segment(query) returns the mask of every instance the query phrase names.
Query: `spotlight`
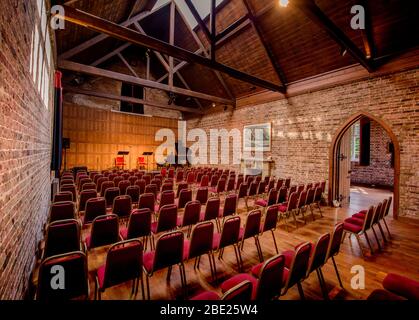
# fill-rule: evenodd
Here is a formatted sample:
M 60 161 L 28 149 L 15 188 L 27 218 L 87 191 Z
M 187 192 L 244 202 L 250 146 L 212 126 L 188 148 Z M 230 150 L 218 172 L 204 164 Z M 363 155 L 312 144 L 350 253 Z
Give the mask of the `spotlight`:
M 212 106 L 214 109 L 216 106 L 216 105 L 213 101 Z
M 282 7 L 287 7 L 289 3 L 289 0 L 279 0 L 279 5 Z
M 346 48 L 342 48 L 340 54 L 342 57 L 346 55 L 347 51 L 347 49 Z

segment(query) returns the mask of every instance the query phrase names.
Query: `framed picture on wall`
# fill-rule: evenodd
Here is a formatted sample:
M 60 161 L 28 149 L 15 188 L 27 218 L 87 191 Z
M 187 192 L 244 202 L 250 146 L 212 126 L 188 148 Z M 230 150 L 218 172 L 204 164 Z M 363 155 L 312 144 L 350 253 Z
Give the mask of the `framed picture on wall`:
M 271 123 L 262 123 L 264 124 L 259 124 L 244 126 L 243 133 L 243 145 L 244 151 L 271 151 Z

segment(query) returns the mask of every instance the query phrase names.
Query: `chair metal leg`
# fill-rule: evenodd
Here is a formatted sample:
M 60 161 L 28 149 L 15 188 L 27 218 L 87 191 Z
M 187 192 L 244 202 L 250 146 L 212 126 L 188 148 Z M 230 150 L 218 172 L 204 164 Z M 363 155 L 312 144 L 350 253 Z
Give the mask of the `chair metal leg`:
M 362 245 L 358 234 L 355 234 L 358 244 L 360 248 L 361 253 L 363 258 L 365 259 L 365 257 Z
M 217 275 L 216 264 L 215 259 L 213 251 L 211 254 L 211 258 L 214 270 L 214 281 L 217 282 Z
M 373 248 L 369 239 L 367 232 L 365 230 L 365 237 L 367 241 L 369 247 L 371 251 L 371 254 L 374 254 Z
M 255 238 L 255 243 L 257 250 L 260 262 L 263 262 L 263 255 L 262 250 L 260 244 L 260 242 L 257 236 Z
M 385 218 L 382 219 L 389 235 L 389 238 L 392 238 L 392 236 L 389 229 L 387 224 Z
M 347 234 L 348 233 L 344 231 L 341 241 L 341 243 L 343 243 Z
M 301 300 L 305 300 L 304 292 L 302 286 L 300 282 L 297 282 L 297 286 L 298 290 Z
M 298 228 L 298 225 L 296 217 L 295 210 L 292 210 L 290 214 L 292 214 L 296 229 Z
M 149 277 L 150 276 L 146 275 L 146 279 L 147 293 L 147 299 L 149 300 L 151 299 L 150 296 L 151 295 L 150 292 Z
M 371 226 L 371 228 L 373 232 L 375 238 L 377 242 L 379 250 L 381 251 L 382 249 L 379 239 L 377 235 L 373 226 Z
M 170 281 L 171 274 L 172 270 L 172 266 L 169 266 L 168 269 L 166 280 L 166 281 Z
M 313 221 L 315 221 L 315 217 L 314 212 L 312 208 L 312 204 L 310 204 L 308 205 L 312 216 Z
M 320 214 L 321 217 L 323 217 L 321 208 L 320 203 L 321 202 L 317 202 L 317 204 Z
M 279 251 L 277 245 L 276 239 L 274 234 L 274 230 L 271 230 L 272 235 L 275 247 L 276 253 L 279 254 Z
M 337 265 L 333 256 L 331 257 L 334 267 L 337 277 L 339 284 L 341 287 L 342 289 L 343 287 L 343 286 L 341 278 L 338 270 Z M 362 249 L 361 250 L 362 252 Z
M 378 222 L 377 224 L 378 226 L 383 239 L 384 243 L 387 243 L 388 241 L 386 237 L 382 227 L 379 221 Z
M 324 299 L 327 300 L 328 298 L 327 292 L 325 286 L 322 276 L 320 274 L 319 269 L 316 269 L 316 272 L 319 282 L 322 293 Z
M 143 278 L 143 274 L 141 274 L 140 279 L 141 283 L 142 295 L 143 300 L 144 300 L 146 299 L 145 294 L 144 285 Z

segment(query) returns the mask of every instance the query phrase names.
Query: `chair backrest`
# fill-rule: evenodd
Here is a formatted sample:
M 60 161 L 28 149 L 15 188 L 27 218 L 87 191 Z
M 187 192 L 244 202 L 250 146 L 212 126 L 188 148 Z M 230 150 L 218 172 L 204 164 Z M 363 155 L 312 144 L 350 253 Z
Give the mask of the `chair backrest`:
M 260 301 L 268 301 L 276 297 L 280 296 L 283 283 L 283 275 L 285 263 L 285 255 L 276 255 L 265 262 L 260 270 L 258 284 L 256 290 L 256 299 Z
M 96 190 L 96 184 L 93 182 L 87 182 L 89 183 L 84 183 L 82 187 L 81 186 L 81 191 L 88 190 Z
M 206 174 L 204 174 L 201 179 L 200 182 L 200 187 L 208 187 L 209 185 L 209 176 Z
M 187 178 L 186 182 L 189 184 L 191 184 L 195 182 L 195 174 L 194 172 L 190 172 L 187 174 Z
M 132 186 L 128 186 L 126 190 L 126 195 L 130 196 L 133 204 L 138 204 L 140 194 L 140 190 L 139 186 L 135 185 L 130 185 Z
M 97 192 L 101 192 L 102 186 L 104 182 L 109 181 L 109 178 L 105 176 L 101 177 L 98 179 L 96 184 L 97 188 L 97 190 L 96 188 Z
M 67 300 L 83 296 L 88 297 L 89 295 L 89 291 L 87 261 L 86 255 L 82 252 L 78 251 L 54 256 L 48 258 L 42 261 L 39 270 L 37 293 L 36 296 L 39 301 L 54 301 Z M 53 286 L 51 284 L 59 270 L 63 270 L 65 275 L 65 280 L 62 288 Z
M 144 208 L 142 209 L 136 209 L 132 211 L 128 222 L 127 239 L 130 239 L 142 237 L 150 235 L 151 229 L 152 213 L 150 209 Z
M 251 183 L 254 182 L 254 176 L 248 175 L 247 175 L 245 179 L 245 180 L 248 185 L 249 187 Z
M 110 247 L 107 254 L 105 268 L 103 288 L 107 288 L 132 280 L 139 278 L 141 276 L 143 263 L 143 246 L 140 240 L 134 239 L 122 241 L 115 244 Z
M 320 184 L 321 190 L 323 194 L 325 192 L 326 182 L 327 181 L 322 181 Z
M 131 186 L 133 186 L 138 179 L 138 177 L 136 176 L 131 176 L 128 178 L 128 182 L 129 181 Z
M 221 300 L 232 301 L 236 301 L 240 302 L 247 301 L 251 301 L 252 297 L 253 289 L 253 284 L 249 280 L 245 280 L 232 288 L 225 292 L 221 298 Z
M 337 255 L 339 253 L 343 234 L 344 228 L 344 224 L 342 223 L 337 223 L 334 228 L 331 238 L 326 259 L 328 259 L 333 256 Z
M 104 197 L 106 201 L 106 205 L 108 208 L 112 207 L 114 200 L 114 199 L 120 195 L 120 191 L 118 187 L 109 187 L 111 188 L 107 188 L 104 194 Z
M 279 209 L 277 205 L 271 205 L 273 206 L 269 206 L 266 211 L 265 218 L 262 231 L 264 232 L 269 230 L 273 230 L 276 229 L 277 222 L 278 218 Z
M 95 197 L 97 198 L 92 198 L 87 200 L 85 207 L 84 221 L 83 223 L 85 224 L 93 222 L 94 219 L 99 216 L 106 215 L 106 200 L 102 197 Z
M 68 191 L 72 193 L 73 197 L 73 201 L 76 201 L 77 197 L 76 187 L 73 183 L 72 185 L 64 185 L 60 187 L 60 192 Z
M 248 186 L 246 183 L 241 183 L 239 186 L 238 196 L 239 200 L 241 198 L 243 198 L 247 196 L 247 192 Z
M 201 183 L 202 178 L 204 174 L 201 170 L 200 172 L 197 172 L 196 177 L 196 181 L 197 183 Z
M 177 224 L 177 209 L 176 205 L 172 204 L 170 204 L 164 206 L 160 209 L 157 224 L 156 233 L 162 232 L 165 231 L 169 231 L 175 229 Z
M 257 192 L 258 195 L 264 194 L 265 192 L 266 187 L 266 183 L 265 181 L 261 181 L 259 184 Z
M 228 179 L 226 189 L 227 192 L 231 191 L 235 189 L 235 177 L 231 177 L 231 175 Z
M 259 182 L 255 182 L 257 181 L 251 183 L 248 191 L 248 196 L 252 196 L 256 195 L 258 190 Z
M 183 232 L 179 231 L 175 231 L 173 232 L 165 233 L 157 240 L 156 249 L 154 259 L 153 271 L 181 263 L 183 259 L 183 253 L 184 237 Z
M 280 190 L 278 189 L 276 189 L 275 185 L 275 179 L 273 178 L 271 178 L 268 183 L 267 192 L 268 192 L 273 189 L 275 188 L 276 190 Z
M 218 217 L 220 208 L 220 198 L 218 197 L 211 197 L 213 198 L 209 198 L 206 204 L 204 218 L 205 222 L 206 221 L 210 220 L 215 219 Z
M 126 189 L 132 184 L 127 180 L 123 180 L 118 183 L 118 188 L 120 189 L 120 193 L 121 195 L 125 195 L 126 193 Z
M 146 181 L 143 179 L 138 179 L 135 183 L 135 185 L 139 186 L 140 190 L 140 195 L 144 193 L 145 191 L 146 185 Z
M 61 201 L 63 202 L 58 202 L 51 204 L 48 222 L 50 223 L 56 221 L 60 220 L 75 219 L 75 206 L 74 202 L 70 201 Z
M 174 168 L 169 168 L 168 173 L 168 178 L 174 178 L 175 171 Z
M 288 192 L 287 188 L 288 187 L 282 186 L 279 190 L 277 203 L 280 204 L 285 202 L 286 201 L 287 193 Z
M 111 188 L 115 188 L 114 182 L 110 181 L 104 181 L 102 184 L 102 186 L 100 192 L 100 196 L 103 197 L 104 197 L 107 189 Z
M 261 221 L 262 213 L 260 209 L 256 209 L 256 210 L 251 211 L 247 214 L 247 218 L 246 223 L 244 228 L 244 232 L 243 239 L 246 239 L 250 237 L 258 235 L 260 232 L 260 225 Z
M 199 187 L 196 194 L 196 200 L 199 201 L 202 205 L 207 203 L 209 193 L 208 188 L 208 187 Z
M 239 188 L 244 181 L 244 180 L 243 176 L 241 176 L 239 175 L 237 179 L 236 188 L 236 189 L 240 189 Z M 247 184 L 246 186 L 246 191 L 247 189 Z
M 66 220 L 62 220 L 53 222 L 48 225 L 46 229 L 45 244 L 43 254 L 43 258 L 45 258 L 56 255 L 80 250 L 80 225 L 78 221 L 74 219 L 70 219 Z
M 212 250 L 213 238 L 214 227 L 213 222 L 207 221 L 196 224 L 192 231 L 189 247 L 189 252 L 188 259 L 196 257 L 207 253 Z
M 375 210 L 374 206 L 370 206 L 370 207 L 367 212 L 364 221 L 363 228 L 362 230 L 364 231 L 369 229 L 373 221 Z
M 151 175 L 147 174 L 146 174 L 142 176 L 142 180 L 143 178 L 146 182 L 146 185 L 149 185 L 151 181 Z
M 163 206 L 169 204 L 174 204 L 175 202 L 175 194 L 173 190 L 166 190 L 161 193 L 160 200 L 159 209 Z
M 130 196 L 126 195 L 122 195 L 115 197 L 113 202 L 112 213 L 118 216 L 119 217 L 127 217 L 130 215 L 132 207 L 132 201 Z
M 384 217 L 385 213 L 387 207 L 388 199 L 385 198 L 382 203 L 380 215 L 379 216 L 379 220 L 380 220 Z
M 217 185 L 216 190 L 217 193 L 224 192 L 226 187 L 226 179 L 220 178 L 218 181 Z
M 98 197 L 97 196 L 97 194 L 96 190 L 88 189 L 90 190 L 85 190 L 81 191 L 79 201 L 78 211 L 85 211 L 86 204 L 87 200 Z
M 378 223 L 379 220 L 381 216 L 382 205 L 381 201 L 380 204 L 379 202 L 375 208 L 374 213 L 374 214 L 372 222 L 372 224 L 374 224 Z
M 139 209 L 146 208 L 150 209 L 150 211 L 154 212 L 154 208 L 155 198 L 153 193 L 142 193 L 139 198 L 139 202 L 138 207 Z
M 176 172 L 176 176 L 175 178 L 176 182 L 180 182 L 184 180 L 184 174 L 183 170 L 179 170 Z
M 111 244 L 118 242 L 119 238 L 119 220 L 117 215 L 113 214 L 109 214 L 97 217 L 93 220 L 91 229 L 90 238 L 89 249 Z
M 237 203 L 238 199 L 236 194 L 229 194 L 225 199 L 223 210 L 223 215 L 221 216 L 225 217 L 236 214 L 237 208 Z
M 287 211 L 293 210 L 297 208 L 298 201 L 298 197 L 299 197 L 298 193 L 296 191 L 292 193 L 291 193 L 289 197 L 288 202 Z
M 269 176 L 265 176 L 263 180 L 265 183 L 265 185 L 268 185 L 271 179 L 271 177 Z
M 110 175 L 109 173 L 108 179 L 109 177 L 109 181 L 113 181 L 116 176 L 117 178 L 118 174 L 116 173 L 111 173 Z
M 307 191 L 313 187 L 313 183 L 309 183 L 306 185 L 306 189 Z
M 290 196 L 292 193 L 297 191 L 297 185 L 292 185 L 288 190 L 288 195 Z
M 181 191 L 185 189 L 188 189 L 188 184 L 185 182 L 180 182 L 178 185 L 177 189 L 176 198 L 179 198 L 180 194 Z
M 297 207 L 300 208 L 304 207 L 306 205 L 307 197 L 307 191 L 303 189 L 299 194 L 298 202 L 297 203 Z
M 291 178 L 286 178 L 284 183 L 285 187 L 290 188 L 291 182 Z
M 64 179 L 60 180 L 60 187 L 61 187 L 65 185 L 73 185 L 75 184 L 73 179 Z
M 392 203 L 392 197 L 391 195 L 388 199 L 387 205 L 386 207 L 384 216 L 387 216 L 389 213 L 390 207 Z
M 53 199 L 53 203 L 65 201 L 73 201 L 73 194 L 69 191 L 62 191 L 64 192 L 59 192 L 54 195 Z
M 93 181 L 93 180 L 87 177 L 87 178 L 80 179 L 78 186 L 78 191 L 81 191 L 84 184 L 88 183 L 92 183 Z
M 162 180 L 161 179 L 153 178 L 152 180 L 151 178 L 150 184 L 152 185 L 156 185 L 157 189 L 157 191 L 160 190 L 162 184 Z
M 188 201 L 190 202 L 186 203 L 184 211 L 183 218 L 182 226 L 188 226 L 193 225 L 199 222 L 201 209 L 201 203 L 198 201 Z
M 158 190 L 158 186 L 155 184 L 151 184 L 151 183 L 147 185 L 146 185 L 145 189 L 145 193 L 153 193 L 155 198 L 157 197 Z
M 234 244 L 238 242 L 238 240 L 240 229 L 240 217 L 238 216 L 233 216 L 226 219 L 223 225 L 221 236 L 219 244 L 219 248 L 221 248 Z
M 309 267 L 307 271 L 307 276 L 313 271 L 317 269 L 323 265 L 326 261 L 329 246 L 331 237 L 329 233 L 325 233 L 319 237 L 315 245 L 314 246 L 314 250 L 312 250 L 312 252 L 310 260 Z
M 289 273 L 286 285 L 285 286 L 286 290 L 294 285 L 298 282 L 305 278 L 307 272 L 310 256 L 312 244 L 307 242 L 300 245 L 296 250 L 292 261 L 289 269 Z
M 98 184 L 98 180 L 101 178 L 105 177 L 104 176 L 103 174 L 98 174 L 94 176 L 93 181 L 96 185 Z
M 315 190 L 317 189 L 313 188 L 309 188 L 311 189 L 308 189 L 307 194 L 306 205 L 310 205 L 314 202 Z
M 321 201 L 322 191 L 321 186 L 317 186 L 319 187 L 316 187 L 314 199 L 315 202 L 319 202 Z
M 268 195 L 268 199 L 267 206 L 270 206 L 276 204 L 278 196 L 278 192 L 277 189 L 273 188 L 271 190 L 270 188 Z
M 184 208 L 187 202 L 192 201 L 192 190 L 188 189 L 182 189 L 180 192 L 178 202 L 178 207 L 179 209 Z
M 278 178 L 276 185 L 276 189 L 279 190 L 283 187 L 284 183 L 284 179 L 280 179 Z
M 162 192 L 166 191 L 170 190 L 168 191 L 173 191 L 173 183 L 169 182 L 165 182 L 162 184 L 161 191 Z

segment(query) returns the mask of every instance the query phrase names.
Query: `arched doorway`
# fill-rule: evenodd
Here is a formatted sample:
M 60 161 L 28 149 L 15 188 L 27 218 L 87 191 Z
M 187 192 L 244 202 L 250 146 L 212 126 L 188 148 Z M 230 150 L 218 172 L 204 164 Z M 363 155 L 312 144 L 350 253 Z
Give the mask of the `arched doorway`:
M 332 141 L 329 153 L 329 184 L 328 199 L 330 204 L 335 199 L 339 193 L 339 174 L 338 170 L 339 148 L 341 141 L 345 134 L 351 126 L 362 118 L 366 117 L 376 122 L 382 126 L 391 139 L 394 146 L 394 182 L 393 217 L 397 220 L 399 207 L 399 188 L 400 166 L 400 147 L 397 138 L 388 124 L 381 119 L 367 112 L 362 111 L 355 114 L 348 119 L 337 131 Z

